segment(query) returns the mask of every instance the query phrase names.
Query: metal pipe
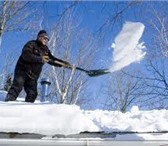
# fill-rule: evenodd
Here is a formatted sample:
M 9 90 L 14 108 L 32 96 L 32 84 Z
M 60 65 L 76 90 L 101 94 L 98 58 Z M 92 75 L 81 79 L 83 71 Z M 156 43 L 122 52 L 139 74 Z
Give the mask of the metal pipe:
M 41 83 L 42 88 L 41 91 L 40 101 L 43 102 L 45 101 L 47 96 L 48 96 L 49 87 L 51 84 L 50 80 L 48 79 L 50 78 L 42 78 L 40 83 Z

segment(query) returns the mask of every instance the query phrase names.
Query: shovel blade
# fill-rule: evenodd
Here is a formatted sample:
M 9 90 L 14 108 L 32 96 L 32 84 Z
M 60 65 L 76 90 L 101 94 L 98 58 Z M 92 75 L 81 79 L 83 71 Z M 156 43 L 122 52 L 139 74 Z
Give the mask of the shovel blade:
M 94 77 L 107 74 L 110 73 L 109 69 L 99 69 L 97 70 L 91 70 L 87 71 L 87 73 L 90 77 Z

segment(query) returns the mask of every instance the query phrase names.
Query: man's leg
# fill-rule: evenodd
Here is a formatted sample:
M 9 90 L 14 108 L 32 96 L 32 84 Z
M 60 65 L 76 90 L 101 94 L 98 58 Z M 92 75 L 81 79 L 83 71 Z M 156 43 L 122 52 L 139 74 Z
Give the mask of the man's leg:
M 25 101 L 25 102 L 29 102 L 34 103 L 35 99 L 36 99 L 38 94 L 37 91 L 37 80 L 34 80 L 30 79 L 26 81 L 24 87 L 25 91 L 27 94 Z
M 10 89 L 9 90 L 7 95 L 5 99 L 5 101 L 15 101 L 17 98 L 23 87 L 24 81 L 25 80 L 23 75 L 19 73 L 17 74 L 15 74 L 13 82 Z

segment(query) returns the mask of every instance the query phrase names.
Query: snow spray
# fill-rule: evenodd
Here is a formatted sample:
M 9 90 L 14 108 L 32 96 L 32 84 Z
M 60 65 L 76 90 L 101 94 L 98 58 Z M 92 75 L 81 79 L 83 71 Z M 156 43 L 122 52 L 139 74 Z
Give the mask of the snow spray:
M 142 23 L 138 22 L 126 22 L 123 26 L 122 30 L 119 33 L 116 37 L 114 41 L 114 43 L 112 43 L 111 47 L 113 50 L 113 56 L 112 65 L 110 69 L 110 72 L 114 72 L 115 71 L 120 70 L 125 67 L 131 64 L 131 63 L 138 62 L 142 59 L 143 59 L 146 53 L 143 49 L 145 48 L 144 43 L 145 42 L 139 43 L 139 41 L 143 33 L 145 27 Z

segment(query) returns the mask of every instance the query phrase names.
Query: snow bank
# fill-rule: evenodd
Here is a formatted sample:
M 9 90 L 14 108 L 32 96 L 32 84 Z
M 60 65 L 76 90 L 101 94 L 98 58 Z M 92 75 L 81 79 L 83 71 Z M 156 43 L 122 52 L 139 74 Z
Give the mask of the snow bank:
M 49 135 L 62 134 L 66 135 L 79 133 L 82 131 L 99 131 L 99 128 L 95 125 L 94 125 L 92 121 L 82 114 L 82 112 L 78 106 L 72 105 L 71 106 L 67 105 L 45 104 L 40 104 L 36 103 L 32 104 L 28 103 L 10 102 L 6 103 L 2 102 L 0 104 L 0 131 L 3 132 L 10 132 L 29 133 L 33 133 L 45 135 Z
M 166 110 L 160 110 L 142 111 L 136 110 L 136 112 L 132 109 L 138 109 L 138 107 L 133 107 L 130 112 L 122 113 L 118 111 L 104 111 L 100 110 L 90 111 L 85 111 L 85 115 L 90 119 L 95 122 L 99 126 L 102 131 L 110 132 L 117 131 L 125 131 L 140 132 L 167 131 L 168 131 L 168 111 Z
M 164 131 L 168 131 L 168 110 L 161 110 L 141 111 L 137 108 L 139 107 L 133 106 L 130 112 L 122 113 L 118 111 L 104 111 L 100 110 L 90 111 L 85 111 L 85 115 L 95 123 L 102 130 L 100 131 L 104 131 L 108 133 L 115 132 L 132 132 L 132 134 L 121 134 L 123 135 L 118 134 L 115 139 L 116 140 L 168 140 L 168 133 L 158 133 Z M 149 133 L 151 132 L 157 132 L 155 133 Z
M 66 135 L 79 133 L 83 131 L 99 131 L 99 127 L 94 124 L 90 119 L 86 117 L 80 109 L 80 107 L 73 105 L 59 105 L 48 103 L 41 103 L 38 101 L 35 103 L 26 103 L 21 101 L 9 102 L 3 102 L 5 98 L 6 96 L 6 92 L 4 91 L 0 91 L 0 99 L 2 102 L 0 102 L 0 132 L 8 132 L 29 133 L 33 133 L 47 135 L 63 134 Z

